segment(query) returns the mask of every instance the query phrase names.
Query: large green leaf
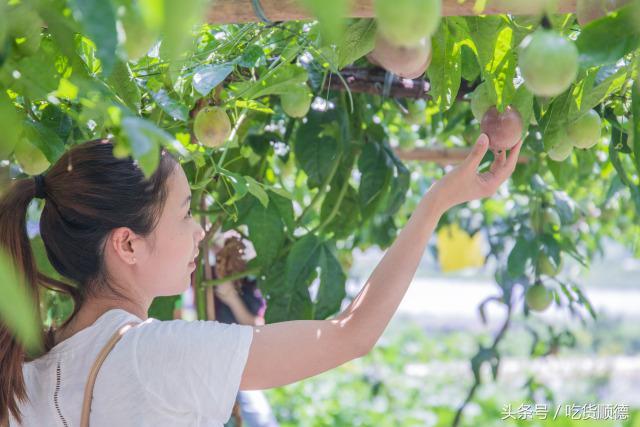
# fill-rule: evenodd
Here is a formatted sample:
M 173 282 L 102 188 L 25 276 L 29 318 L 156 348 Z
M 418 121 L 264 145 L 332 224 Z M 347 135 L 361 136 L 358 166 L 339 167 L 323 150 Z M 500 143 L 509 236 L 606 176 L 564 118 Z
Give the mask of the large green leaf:
M 308 80 L 308 74 L 306 70 L 300 67 L 290 64 L 286 64 L 270 70 L 256 82 L 248 81 L 231 85 L 238 97 L 246 99 L 252 99 L 267 95 L 279 95 L 286 94 L 293 90 Z
M 167 145 L 172 138 L 167 132 L 159 128 L 149 121 L 135 117 L 127 117 L 122 120 L 122 128 L 124 135 L 128 138 L 132 150 L 133 158 L 137 161 L 145 176 L 149 178 L 157 168 L 160 158 L 160 146 Z
M 202 96 L 207 96 L 211 90 L 224 81 L 227 76 L 233 71 L 233 65 L 229 64 L 206 64 L 201 66 L 200 66 L 194 71 L 193 80 L 193 86 Z
M 461 78 L 461 44 L 457 43 L 455 35 L 451 30 L 451 25 L 447 19 L 441 23 L 432 39 L 432 60 L 427 72 L 431 86 L 430 93 L 435 103 L 441 111 L 449 109 L 454 102 L 459 89 Z
M 24 280 L 23 276 L 12 261 L 11 257 L 4 249 L 0 248 L 0 316 L 3 322 L 16 336 L 25 346 L 31 349 L 36 349 L 41 347 L 41 335 L 36 306 L 32 294 Z
M 359 187 L 358 191 L 363 220 L 367 219 L 374 213 L 383 197 L 392 177 L 392 162 L 380 143 L 371 138 L 364 146 L 363 150 L 358 160 L 358 168 L 361 174 Z
M 140 90 L 133 80 L 130 68 L 125 62 L 118 60 L 114 65 L 113 70 L 108 80 L 108 82 L 122 102 L 136 114 L 140 108 L 141 96 Z
M 75 18 L 81 25 L 84 33 L 95 43 L 97 50 L 97 56 L 101 62 L 103 75 L 107 76 L 110 74 L 116 61 L 117 33 L 115 12 L 111 1 L 99 0 L 70 0 L 69 3 Z
M 336 162 L 339 162 L 340 148 L 339 144 L 336 138 L 338 135 L 338 131 L 334 122 L 325 121 L 325 116 L 322 112 L 310 111 L 307 122 L 301 125 L 296 133 L 296 139 L 294 147 L 295 158 L 308 177 L 307 187 L 312 188 L 318 188 L 324 182 L 336 166 Z
M 312 234 L 307 234 L 295 242 L 288 255 L 286 262 L 283 279 L 277 286 L 267 288 L 279 296 L 276 304 L 270 307 L 269 321 L 279 320 L 308 319 L 324 319 L 338 311 L 342 300 L 345 296 L 344 288 L 346 277 L 339 262 L 336 257 L 334 247 L 327 242 L 322 241 Z M 311 282 L 318 277 L 319 285 L 315 304 L 311 301 L 308 288 Z M 316 271 L 320 270 L 319 276 Z
M 336 55 L 337 57 L 336 64 L 339 69 L 354 62 L 360 58 L 373 50 L 375 43 L 375 37 L 376 27 L 375 20 L 371 19 L 359 19 L 349 25 L 346 31 L 345 36 L 340 42 L 336 48 Z

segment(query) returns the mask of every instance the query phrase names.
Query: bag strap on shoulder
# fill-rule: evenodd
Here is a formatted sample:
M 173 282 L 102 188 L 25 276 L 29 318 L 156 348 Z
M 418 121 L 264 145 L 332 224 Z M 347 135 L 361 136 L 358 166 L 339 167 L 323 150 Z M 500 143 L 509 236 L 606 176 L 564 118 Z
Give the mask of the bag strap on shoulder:
M 124 334 L 135 325 L 142 323 L 140 322 L 133 321 L 124 325 L 117 330 L 100 352 L 91 369 L 88 380 L 86 384 L 81 417 L 81 427 L 88 427 L 89 423 L 89 415 L 93 389 L 98 372 L 102 364 L 111 350 Z M 5 419 L 0 425 L 0 427 L 9 427 L 9 420 Z
M 124 334 L 135 325 L 142 323 L 133 321 L 126 324 L 118 329 L 112 336 L 108 343 L 104 346 L 93 365 L 90 372 L 88 380 L 86 384 L 81 416 L 81 427 L 89 427 L 89 422 L 90 408 L 91 404 L 93 389 L 98 372 L 102 364 L 111 350 Z

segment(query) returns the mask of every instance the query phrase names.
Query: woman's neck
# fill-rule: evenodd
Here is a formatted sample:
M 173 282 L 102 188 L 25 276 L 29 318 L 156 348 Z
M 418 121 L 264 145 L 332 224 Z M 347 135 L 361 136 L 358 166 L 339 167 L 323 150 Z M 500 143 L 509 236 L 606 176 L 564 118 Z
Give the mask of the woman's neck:
M 132 314 L 144 321 L 148 318 L 148 310 L 150 303 L 144 305 L 133 301 L 118 301 L 111 299 L 105 299 L 93 298 L 84 302 L 79 310 L 74 317 L 65 327 L 57 329 L 54 334 L 54 340 L 56 345 L 80 331 L 92 325 L 98 318 L 109 310 L 119 308 Z

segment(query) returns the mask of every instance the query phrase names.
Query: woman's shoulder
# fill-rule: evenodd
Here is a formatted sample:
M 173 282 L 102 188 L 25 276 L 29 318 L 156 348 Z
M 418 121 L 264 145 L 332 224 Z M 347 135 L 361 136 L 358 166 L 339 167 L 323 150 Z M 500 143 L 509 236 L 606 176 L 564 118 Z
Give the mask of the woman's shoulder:
M 250 342 L 253 334 L 253 329 L 252 325 L 230 324 L 224 323 L 214 320 L 186 320 L 182 319 L 164 320 L 149 318 L 131 329 L 131 336 L 136 342 L 138 349 L 143 348 L 147 350 L 155 347 L 160 351 L 168 349 L 166 345 L 183 345 L 187 346 L 199 342 L 201 346 L 206 346 L 206 342 L 232 345 L 238 340 Z

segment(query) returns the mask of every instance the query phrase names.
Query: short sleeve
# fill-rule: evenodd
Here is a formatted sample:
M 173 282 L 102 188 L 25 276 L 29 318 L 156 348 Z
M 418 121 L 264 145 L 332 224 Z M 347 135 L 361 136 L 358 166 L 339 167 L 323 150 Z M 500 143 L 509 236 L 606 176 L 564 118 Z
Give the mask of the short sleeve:
M 201 320 L 192 321 L 180 320 L 160 321 L 153 318 L 150 323 L 140 327 L 135 335 L 135 361 L 139 378 L 147 392 L 161 400 L 160 404 L 179 412 L 195 413 L 218 420 L 223 423 L 230 418 L 253 337 L 253 327 L 249 325 L 225 324 L 217 321 Z

